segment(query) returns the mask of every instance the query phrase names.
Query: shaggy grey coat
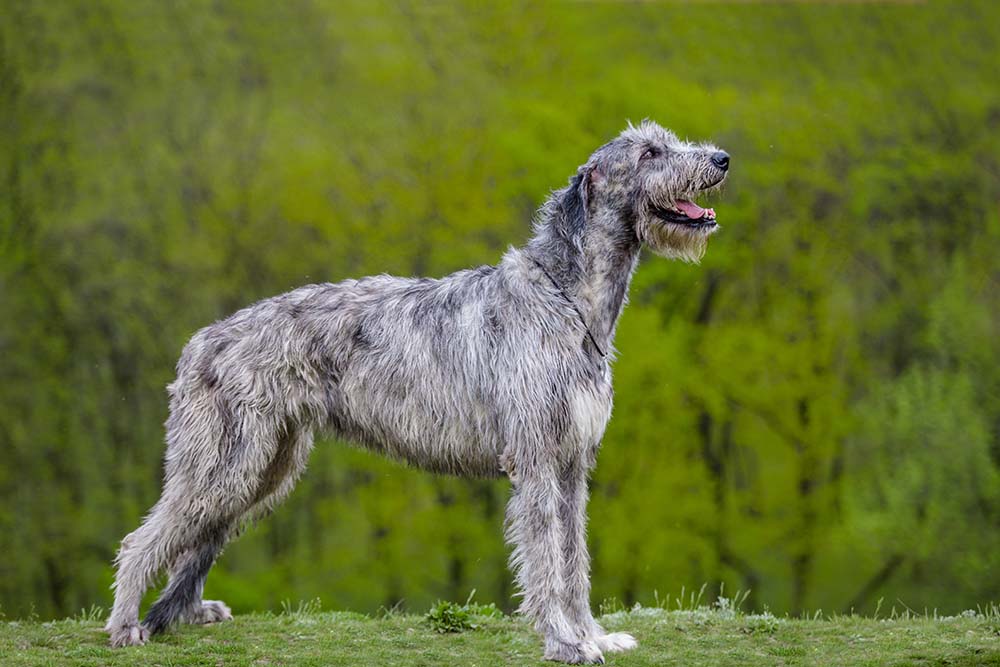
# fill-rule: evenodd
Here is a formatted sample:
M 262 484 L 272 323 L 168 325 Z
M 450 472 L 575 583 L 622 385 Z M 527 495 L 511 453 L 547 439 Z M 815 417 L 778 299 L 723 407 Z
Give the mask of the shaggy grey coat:
M 224 603 L 201 600 L 205 577 L 225 543 L 245 521 L 264 515 L 288 494 L 305 467 L 315 431 L 330 433 L 425 469 L 465 476 L 510 478 L 513 492 L 507 511 L 506 537 L 513 546 L 511 561 L 523 599 L 521 608 L 544 638 L 546 657 L 572 663 L 603 662 L 602 652 L 631 648 L 636 642 L 626 633 L 607 634 L 594 620 L 589 606 L 589 560 L 585 536 L 587 483 L 613 403 L 609 360 L 615 329 L 643 243 L 661 255 L 697 262 L 716 227 L 713 211 L 697 207 L 690 200 L 724 180 L 729 157 L 713 146 L 688 144 L 654 123 L 643 122 L 597 150 L 566 187 L 552 194 L 536 218 L 534 236 L 524 248 L 508 250 L 498 265 L 466 270 L 438 279 L 381 276 L 304 287 L 257 303 L 197 332 L 183 351 L 171 386 L 163 493 L 139 528 L 124 538 L 118 555 L 114 605 L 107 627 L 113 646 L 141 644 L 176 621 L 202 623 L 231 618 Z M 157 574 L 168 568 L 170 581 L 142 624 L 137 621 L 141 597 Z

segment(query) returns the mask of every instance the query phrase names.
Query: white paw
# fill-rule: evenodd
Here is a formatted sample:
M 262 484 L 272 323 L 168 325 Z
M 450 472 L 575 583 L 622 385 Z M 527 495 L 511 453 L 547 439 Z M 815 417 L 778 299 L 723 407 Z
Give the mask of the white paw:
M 207 620 L 203 622 L 209 623 L 225 621 L 233 618 L 230 608 L 223 601 L 203 600 L 202 607 Z
M 593 637 L 593 641 L 602 651 L 609 652 L 616 652 L 627 651 L 635 648 L 639 644 L 632 635 L 622 632 L 616 632 Z
M 149 639 L 149 631 L 144 627 L 136 623 L 137 624 L 128 624 L 106 628 L 110 635 L 110 644 L 112 647 L 119 648 L 127 646 L 138 646 L 146 644 Z
M 580 651 L 585 663 L 594 664 L 604 664 L 605 662 L 602 652 L 598 645 L 592 641 L 583 641 L 579 646 Z
M 595 642 L 588 640 L 571 643 L 562 642 L 557 640 L 546 641 L 545 659 L 570 664 L 604 664 L 603 654 Z
M 184 619 L 186 622 L 194 624 L 207 624 L 219 622 L 232 619 L 232 614 L 230 609 L 223 601 L 203 600 L 200 605 L 193 610 L 188 617 Z

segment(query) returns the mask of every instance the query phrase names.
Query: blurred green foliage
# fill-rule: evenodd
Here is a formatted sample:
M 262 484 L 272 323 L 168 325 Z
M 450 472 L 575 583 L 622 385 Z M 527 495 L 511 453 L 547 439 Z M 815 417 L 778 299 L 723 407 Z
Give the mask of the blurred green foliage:
M 183 343 L 196 329 L 248 303 L 299 285 L 379 272 L 437 275 L 497 259 L 507 244 L 525 240 L 534 208 L 628 120 L 650 117 L 690 138 L 710 138 L 733 154 L 731 184 L 716 205 L 723 227 L 700 268 L 649 258 L 639 269 L 617 339 L 616 404 L 591 490 L 594 599 L 652 602 L 654 594 L 701 586 L 751 589 L 746 609 L 871 611 L 879 597 L 951 612 L 1000 596 L 1000 6 L 988 0 L 950 4 L 481 4 L 265 1 L 168 3 L 83 0 L 5 3 L 0 20 L 0 601 L 6 615 L 60 616 L 110 600 L 111 560 L 119 540 L 158 496 L 166 384 Z M 282 600 L 321 597 L 328 608 L 427 608 L 434 599 L 463 599 L 471 589 L 509 609 L 512 591 L 500 529 L 507 485 L 434 477 L 336 443 L 320 441 L 300 487 L 278 512 L 230 547 L 209 579 L 207 595 L 226 599 L 237 611 L 278 607 Z

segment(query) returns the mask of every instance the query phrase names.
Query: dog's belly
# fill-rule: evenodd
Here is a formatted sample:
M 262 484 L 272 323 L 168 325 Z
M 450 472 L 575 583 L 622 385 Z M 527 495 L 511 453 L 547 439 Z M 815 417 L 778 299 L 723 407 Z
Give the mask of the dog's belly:
M 460 447 L 453 447 L 454 443 L 440 441 L 426 448 L 416 448 L 409 446 L 409 443 L 390 448 L 389 455 L 404 461 L 416 467 L 433 472 L 455 475 L 463 477 L 486 478 L 496 478 L 502 476 L 503 472 L 499 464 L 498 457 L 489 446 L 485 445 L 482 441 L 468 440 Z
M 354 382 L 349 379 L 343 385 L 336 410 L 330 416 L 328 427 L 335 433 L 370 450 L 430 471 L 470 477 L 494 478 L 502 475 L 499 463 L 499 438 L 496 432 L 496 421 L 482 403 L 461 395 L 445 395 L 406 389 L 396 385 Z
M 342 421 L 332 428 L 334 433 L 369 450 L 407 463 L 420 469 L 465 477 L 494 478 L 503 475 L 494 446 L 471 432 L 465 437 L 455 438 L 453 433 L 426 434 L 422 437 L 396 431 L 384 424 L 346 424 Z

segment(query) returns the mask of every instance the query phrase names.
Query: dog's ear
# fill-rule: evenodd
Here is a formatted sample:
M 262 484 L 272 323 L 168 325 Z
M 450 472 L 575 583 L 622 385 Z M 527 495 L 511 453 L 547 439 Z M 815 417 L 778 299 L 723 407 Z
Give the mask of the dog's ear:
M 576 237 L 582 233 L 586 225 L 594 180 L 601 176 L 596 167 L 585 166 L 581 168 L 577 174 L 570 180 L 570 185 L 562 199 L 561 206 L 564 216 L 565 231 L 569 237 Z

